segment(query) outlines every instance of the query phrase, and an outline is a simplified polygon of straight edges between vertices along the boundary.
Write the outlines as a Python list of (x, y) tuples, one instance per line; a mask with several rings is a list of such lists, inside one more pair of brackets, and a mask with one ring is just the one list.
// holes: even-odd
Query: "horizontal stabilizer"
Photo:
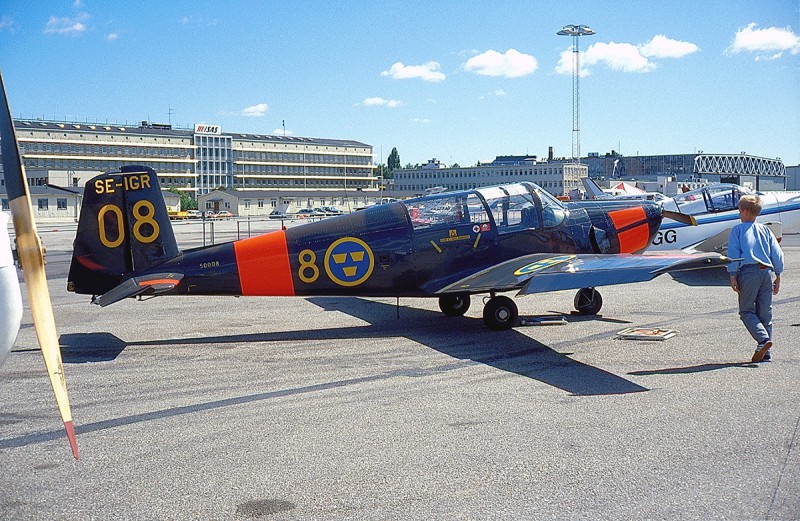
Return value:
[(93, 298), (92, 303), (100, 305), (102, 307), (115, 303), (123, 299), (146, 295), (153, 296), (161, 294), (171, 290), (180, 283), (184, 274), (168, 273), (158, 273), (141, 276), (131, 278), (100, 296)]

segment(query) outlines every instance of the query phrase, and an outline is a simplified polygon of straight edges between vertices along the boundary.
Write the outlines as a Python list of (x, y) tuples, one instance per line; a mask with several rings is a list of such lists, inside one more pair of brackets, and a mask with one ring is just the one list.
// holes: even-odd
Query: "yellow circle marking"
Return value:
[(577, 257), (574, 255), (565, 255), (543, 259), (527, 265), (521, 268), (517, 269), (514, 273), (515, 276), (520, 276), (529, 274), (540, 271), (558, 264), (570, 261)]

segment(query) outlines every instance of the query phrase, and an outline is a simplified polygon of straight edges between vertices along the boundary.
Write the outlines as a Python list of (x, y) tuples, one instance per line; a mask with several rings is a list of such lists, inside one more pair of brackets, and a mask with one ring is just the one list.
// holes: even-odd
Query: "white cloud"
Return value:
[(692, 43), (670, 39), (663, 35), (656, 35), (650, 41), (643, 45), (639, 46), (640, 55), (651, 58), (679, 58), (698, 51), (699, 47)]
[[(756, 23), (752, 23), (736, 33), (733, 44), (725, 52), (731, 54), (743, 52), (759, 53), (756, 59), (775, 59), (781, 57), (782, 53), (788, 51), (792, 54), (800, 54), (800, 36), (794, 33), (790, 27), (783, 28), (771, 27), (759, 30)], [(772, 53), (767, 55), (761, 53)]]
[[(558, 64), (555, 69), (556, 74), (572, 75), (574, 70), (574, 55), (573, 50), (569, 49), (561, 52)], [(591, 73), (586, 69), (584, 61), (585, 52), (580, 52), (580, 77), (588, 76)]]
[(415, 123), (427, 124), (430, 123), (430, 119), (426, 118), (412, 118), (411, 121)]
[(613, 42), (605, 43), (600, 42), (594, 44), (589, 47), (581, 61), (587, 65), (594, 65), (601, 62), (605, 63), (609, 68), (626, 72), (646, 72), (656, 67), (646, 57), (642, 55), (637, 47), (628, 43), (617, 43)]
[(9, 16), (3, 16), (0, 20), (0, 32), (8, 30), (8, 31), (13, 32), (14, 32), (13, 21)]
[(494, 95), (499, 97), (504, 96), (508, 95), (507, 94), (503, 89), (496, 89), (493, 93)]
[[(655, 69), (657, 65), (650, 59), (680, 58), (699, 51), (699, 47), (692, 43), (671, 39), (663, 35), (657, 35), (645, 44), (635, 45), (629, 43), (601, 42), (590, 45), (586, 51), (580, 52), (580, 76), (586, 76), (590, 74), (589, 67), (602, 63), (611, 69), (626, 72), (647, 72)], [(574, 64), (574, 53), (572, 49), (567, 49), (561, 53), (555, 72), (559, 74), (573, 74)]]
[(264, 116), (268, 109), (268, 105), (265, 103), (261, 103), (247, 107), (241, 111), (240, 115), (251, 117), (260, 117)]
[(422, 65), (405, 65), (401, 62), (396, 62), (387, 70), (381, 72), (381, 76), (389, 76), (395, 79), (412, 79), (417, 78), (431, 82), (441, 82), (446, 78), (445, 74), (440, 71), (440, 64), (434, 61), (430, 61)]
[(366, 106), (383, 106), (391, 108), (395, 108), (401, 106), (402, 102), (398, 100), (389, 100), (379, 97), (371, 97), (369, 98), (365, 98), (361, 104), (361, 105)]
[(119, 34), (115, 32), (114, 32), (107, 34), (106, 39), (106, 40), (110, 42), (112, 41), (115, 41), (119, 39)]
[(84, 22), (89, 19), (89, 15), (85, 13), (81, 13), (73, 18), (59, 18), (52, 16), (49, 19), (45, 27), (44, 32), (49, 33), (72, 35), (80, 34), (86, 30), (86, 26)]
[(493, 50), (489, 50), (481, 54), (472, 57), (464, 64), (464, 70), (487, 76), (513, 78), (527, 75), (533, 73), (538, 67), (538, 62), (533, 56), (521, 53), (514, 49), (509, 49), (503, 54)]
[(204, 27), (210, 27), (218, 25), (218, 20), (213, 18), (198, 17), (192, 16), (184, 16), (179, 19), (179, 23), (183, 25), (191, 26)]
[(280, 128), (273, 130), (272, 135), (282, 136), (284, 135), (288, 136), (293, 135), (293, 131), (282, 129), (284, 128)]

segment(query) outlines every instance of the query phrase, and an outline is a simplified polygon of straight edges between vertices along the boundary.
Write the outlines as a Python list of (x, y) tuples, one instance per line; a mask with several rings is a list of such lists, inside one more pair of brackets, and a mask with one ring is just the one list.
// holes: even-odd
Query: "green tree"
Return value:
[(188, 193), (180, 191), (175, 188), (171, 188), (167, 191), (179, 195), (181, 203), (181, 208), (183, 211), (190, 210), (194, 210), (198, 209), (198, 205), (196, 200), (191, 197)]
[(395, 146), (393, 148), (388, 158), (387, 163), (389, 171), (392, 172), (397, 169), (401, 167), (400, 156)]
[(393, 172), (389, 170), (386, 164), (380, 163), (382, 164), (377, 165), (375, 171), (375, 175), (383, 178), (384, 179), (393, 179)]

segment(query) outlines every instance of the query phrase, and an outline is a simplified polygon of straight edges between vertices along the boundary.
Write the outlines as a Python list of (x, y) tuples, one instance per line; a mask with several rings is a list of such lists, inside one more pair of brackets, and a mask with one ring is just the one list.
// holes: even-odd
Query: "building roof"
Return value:
[[(129, 125), (123, 124), (64, 122), (37, 120), (14, 119), (15, 129), (27, 130), (81, 132), (142, 135), (191, 138), (195, 135), (194, 129), (185, 129), (173, 128), (171, 124), (142, 122)], [(370, 145), (353, 140), (344, 140), (321, 138), (286, 136), (232, 132), (222, 132), (221, 136), (228, 136), (236, 140), (257, 141), (305, 145), (314, 145), (348, 147), (370, 147)]]

